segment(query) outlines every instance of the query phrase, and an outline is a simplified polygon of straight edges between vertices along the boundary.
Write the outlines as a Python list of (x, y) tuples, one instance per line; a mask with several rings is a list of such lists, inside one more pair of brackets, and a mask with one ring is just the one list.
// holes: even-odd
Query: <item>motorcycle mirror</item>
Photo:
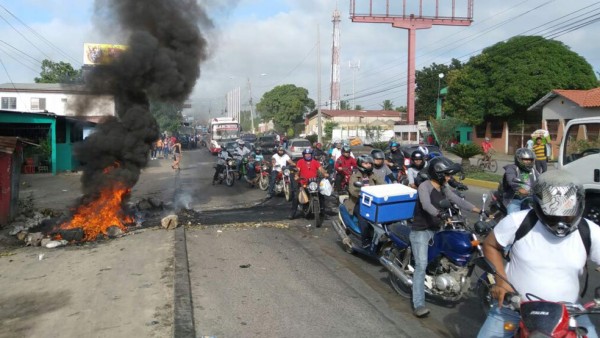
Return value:
[(488, 198), (488, 194), (487, 193), (483, 193), (485, 194), (482, 194), (482, 199), (484, 206)]
[(462, 171), (459, 176), (459, 177), (461, 181), (465, 179), (465, 175)]
[(359, 181), (357, 181), (353, 183), (354, 187), (360, 188), (363, 187), (363, 183)]
[(479, 257), (473, 260), (474, 264), (485, 272), (491, 274), (496, 275), (496, 270), (489, 260), (485, 257)]
[(451, 203), (446, 199), (440, 201), (440, 207), (443, 209), (449, 209), (451, 207)]

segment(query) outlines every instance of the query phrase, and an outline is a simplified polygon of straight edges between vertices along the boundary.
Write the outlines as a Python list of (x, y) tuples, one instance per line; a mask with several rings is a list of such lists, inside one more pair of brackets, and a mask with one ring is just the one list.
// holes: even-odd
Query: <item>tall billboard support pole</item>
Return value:
[[(456, 15), (456, 2), (452, 0), (452, 6), (451, 13), (440, 13), (439, 0), (435, 0), (435, 9), (429, 9), (423, 8), (423, 0), (419, 0), (418, 13), (411, 13), (406, 7), (406, 0), (403, 0), (402, 5), (401, 13), (390, 13), (390, 0), (386, 0), (385, 12), (379, 13), (374, 13), (373, 0), (350, 0), (350, 17), (352, 22), (373, 23), (386, 23), (391, 25), (396, 28), (408, 29), (408, 48), (407, 105), (407, 124), (415, 124), (415, 83), (416, 41), (416, 29), (429, 29), (434, 25), (457, 26), (470, 26), (473, 20), (473, 0), (467, 0), (466, 15), (461, 17)], [(381, 0), (377, 0), (377, 4), (376, 8), (383, 8), (380, 5)], [(433, 16), (424, 15), (425, 12), (434, 12)], [(357, 2), (360, 4), (357, 9)]]

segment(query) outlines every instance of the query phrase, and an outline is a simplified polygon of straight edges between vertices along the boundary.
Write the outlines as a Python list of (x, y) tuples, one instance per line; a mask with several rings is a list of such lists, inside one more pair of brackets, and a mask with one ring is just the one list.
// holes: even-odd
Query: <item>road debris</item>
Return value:
[(176, 215), (170, 215), (166, 217), (164, 217), (161, 221), (161, 223), (162, 227), (168, 230), (170, 230), (174, 229), (178, 227), (178, 216)]
[(61, 240), (59, 241), (51, 241), (44, 246), (47, 248), (54, 248), (67, 245), (68, 243), (69, 242), (65, 240)]

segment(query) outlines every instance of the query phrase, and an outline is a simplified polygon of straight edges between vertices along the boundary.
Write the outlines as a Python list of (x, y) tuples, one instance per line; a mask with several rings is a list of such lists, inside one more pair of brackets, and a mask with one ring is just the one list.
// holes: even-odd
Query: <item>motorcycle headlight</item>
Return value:
[(232, 160), (228, 160), (228, 165), (231, 167), (235, 165), (235, 162)]
[(318, 185), (316, 181), (315, 183), (314, 181), (309, 183), (308, 188), (311, 191), (316, 191), (318, 189)]
[(284, 172), (285, 175), (288, 176), (290, 175), (290, 170), (289, 169), (285, 169)]
[(267, 165), (263, 165), (262, 168), (263, 171), (267, 171), (268, 170), (268, 166)]

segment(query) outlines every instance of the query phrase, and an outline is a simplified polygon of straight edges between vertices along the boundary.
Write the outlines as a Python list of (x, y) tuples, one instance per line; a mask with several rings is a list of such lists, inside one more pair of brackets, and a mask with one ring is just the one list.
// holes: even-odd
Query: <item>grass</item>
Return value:
[(502, 175), (497, 174), (478, 170), (476, 169), (477, 170), (470, 171), (465, 174), (466, 178), (494, 182), (500, 182), (502, 179)]

